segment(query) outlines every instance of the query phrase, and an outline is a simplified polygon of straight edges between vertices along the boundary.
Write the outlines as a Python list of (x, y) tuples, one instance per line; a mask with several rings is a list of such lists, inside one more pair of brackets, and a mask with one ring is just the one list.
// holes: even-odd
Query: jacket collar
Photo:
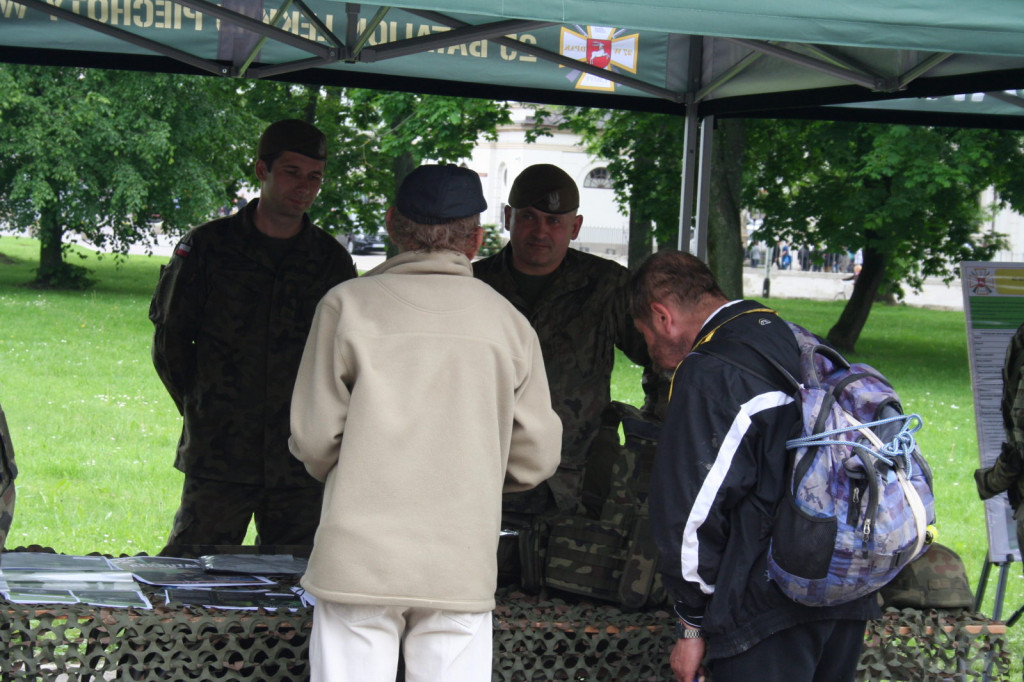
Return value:
[(472, 266), (468, 258), (463, 254), (453, 251), (446, 250), (433, 252), (419, 251), (407, 251), (390, 258), (363, 275), (363, 277), (387, 273), (400, 274), (445, 274), (450, 275), (473, 276)]
[[(270, 262), (257, 241), (258, 229), (255, 224), (256, 208), (260, 199), (256, 198), (249, 202), (239, 211), (228, 218), (231, 222), (231, 226), (245, 237), (240, 242), (240, 248), (246, 255), (252, 259), (270, 266)], [(300, 231), (295, 237), (293, 250), (308, 254), (315, 249), (313, 232), (315, 229), (307, 213), (302, 215), (302, 225)]]

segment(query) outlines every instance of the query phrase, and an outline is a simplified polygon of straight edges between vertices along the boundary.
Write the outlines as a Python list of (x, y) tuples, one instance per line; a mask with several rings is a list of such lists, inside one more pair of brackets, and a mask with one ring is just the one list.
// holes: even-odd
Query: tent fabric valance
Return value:
[(1024, 6), (1016, 0), (987, 1), (983, 12), (955, 0), (864, 0), (854, 3), (824, 3), (811, 0), (582, 0), (506, 2), (502, 0), (406, 0), (386, 6), (315, 0), (123, 0), (0, 0), (0, 61), (198, 73), (552, 103), (684, 113), (694, 107), (701, 116), (786, 116), (896, 120), (920, 114), (923, 122), (950, 116), (952, 120), (1024, 128), (1024, 108), (1002, 101), (1006, 107), (952, 106), (953, 112), (923, 99), (986, 91), (1015, 101), (1024, 84)]

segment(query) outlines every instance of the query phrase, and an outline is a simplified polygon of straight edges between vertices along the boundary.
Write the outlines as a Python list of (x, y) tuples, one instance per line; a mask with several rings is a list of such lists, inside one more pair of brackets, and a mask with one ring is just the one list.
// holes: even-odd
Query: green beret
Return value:
[(579, 208), (579, 193), (576, 184), (570, 176), (558, 167), (550, 164), (536, 164), (525, 169), (514, 181), (509, 195), (508, 204), (515, 209), (531, 207), (546, 213), (562, 214), (574, 211)]
[(257, 159), (287, 151), (296, 152), (317, 160), (326, 160), (327, 145), (325, 135), (316, 127), (304, 121), (296, 119), (286, 119), (270, 124), (263, 133), (258, 144)]

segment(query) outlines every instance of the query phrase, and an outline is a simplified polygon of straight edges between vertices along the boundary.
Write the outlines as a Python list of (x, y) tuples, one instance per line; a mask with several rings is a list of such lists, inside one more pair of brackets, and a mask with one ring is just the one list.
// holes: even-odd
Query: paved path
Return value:
[[(843, 280), (850, 275), (835, 273), (788, 271), (773, 270), (770, 275), (770, 296), (781, 298), (805, 298), (815, 300), (847, 300), (852, 292), (852, 282)], [(963, 296), (959, 277), (948, 285), (938, 278), (928, 278), (920, 293), (908, 292), (905, 299), (907, 305), (952, 310), (963, 310)], [(744, 296), (750, 298), (759, 298), (763, 296), (764, 268), (744, 268), (743, 283)]]

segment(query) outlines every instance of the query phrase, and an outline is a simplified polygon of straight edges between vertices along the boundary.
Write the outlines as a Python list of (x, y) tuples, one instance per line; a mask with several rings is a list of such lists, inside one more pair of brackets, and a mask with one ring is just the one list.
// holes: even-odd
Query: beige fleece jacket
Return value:
[(303, 586), (319, 599), (348, 604), (402, 605), (470, 612), (493, 610), (502, 493), (529, 489), (551, 476), (560, 459), (561, 424), (552, 407), (538, 338), (526, 319), (489, 285), (474, 279), (469, 261), (462, 254), (409, 252), (391, 259), (360, 278), (350, 280), (328, 292), (318, 306), (296, 381), (291, 408), (291, 451), (314, 477), (326, 483), (321, 519)]

